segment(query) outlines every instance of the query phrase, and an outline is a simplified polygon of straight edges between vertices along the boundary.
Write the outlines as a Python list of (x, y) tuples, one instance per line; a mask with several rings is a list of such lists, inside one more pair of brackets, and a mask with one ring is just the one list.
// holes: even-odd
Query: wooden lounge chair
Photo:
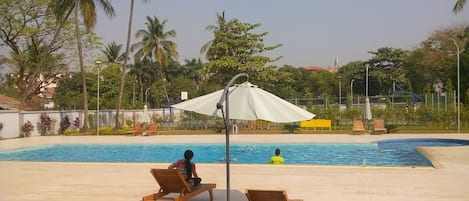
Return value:
[(381, 134), (381, 133), (385, 134), (387, 133), (387, 129), (385, 127), (384, 120), (382, 119), (378, 119), (374, 120), (374, 125), (373, 134)]
[[(192, 186), (187, 183), (184, 178), (180, 171), (176, 169), (151, 169), (150, 171), (160, 187), (159, 191), (156, 193), (144, 196), (142, 201), (155, 201), (159, 199), (167, 200), (182, 201), (188, 200), (197, 195), (206, 191), (209, 191), (210, 201), (213, 201), (213, 189), (216, 188), (216, 184), (200, 184), (196, 186)], [(171, 193), (175, 193), (179, 194), (175, 197), (165, 196)]]
[(362, 120), (353, 120), (353, 134), (365, 134), (366, 130), (365, 132), (364, 124)]
[(245, 193), (248, 199), (248, 201), (304, 201), (301, 199), (288, 199), (287, 192), (283, 190), (262, 190), (246, 189), (246, 193)]
[(136, 136), (137, 135), (141, 135), (143, 131), (142, 124), (140, 123), (136, 123), (131, 131), (126, 132), (126, 135), (132, 135)]
[(155, 135), (159, 134), (158, 129), (158, 124), (156, 123), (152, 123), (152, 125), (151, 123), (146, 131), (146, 135)]

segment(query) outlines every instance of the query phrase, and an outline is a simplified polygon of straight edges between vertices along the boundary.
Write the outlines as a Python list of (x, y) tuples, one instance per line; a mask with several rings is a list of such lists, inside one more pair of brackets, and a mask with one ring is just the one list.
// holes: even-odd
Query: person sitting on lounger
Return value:
[(271, 157), (269, 163), (272, 164), (282, 164), (284, 163), (284, 159), (281, 155), (280, 157), (280, 149), (277, 148), (275, 151), (275, 155)]
[(172, 169), (176, 168), (179, 169), (187, 182), (195, 186), (201, 183), (201, 178), (199, 178), (196, 169), (195, 163), (191, 162), (192, 158), (193, 158), (194, 154), (192, 150), (186, 150), (184, 154), (184, 159), (179, 160), (169, 166), (168, 169)]

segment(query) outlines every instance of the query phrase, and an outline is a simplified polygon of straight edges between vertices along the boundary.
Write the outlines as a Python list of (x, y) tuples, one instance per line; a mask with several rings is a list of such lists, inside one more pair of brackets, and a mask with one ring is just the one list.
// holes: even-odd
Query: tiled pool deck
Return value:
[[(469, 200), (469, 146), (463, 147), (433, 147), (425, 149), (435, 163), (439, 163), (442, 168), (380, 167), (285, 165), (231, 165), (231, 201), (248, 201), (243, 194), (246, 188), (267, 189), (286, 189), (290, 198), (301, 198), (307, 201), (398, 201), (454, 201)], [(158, 186), (149, 172), (149, 168), (166, 168), (169, 164), (161, 163), (71, 163), (45, 162), (0, 162), (0, 201), (80, 201), (84, 200), (107, 201), (138, 201), (143, 195), (158, 191)], [(101, 136), (71, 137), (55, 136), (0, 140), (0, 150), (57, 143), (183, 143), (192, 142), (196, 143), (225, 142), (225, 135), (179, 135), (175, 136), (164, 135), (147, 137)], [(383, 139), (406, 138), (436, 138), (469, 139), (469, 134), (426, 134), (408, 135), (404, 134), (392, 135), (364, 135), (360, 136), (344, 135), (292, 135), (231, 135), (231, 143), (242, 142), (309, 142), (326, 143), (330, 142), (345, 143), (367, 143)], [(216, 183), (215, 200), (226, 200), (226, 177), (224, 164), (202, 164), (197, 164), (199, 176), (207, 183)], [(208, 200), (208, 194), (205, 193), (191, 200), (196, 201)]]

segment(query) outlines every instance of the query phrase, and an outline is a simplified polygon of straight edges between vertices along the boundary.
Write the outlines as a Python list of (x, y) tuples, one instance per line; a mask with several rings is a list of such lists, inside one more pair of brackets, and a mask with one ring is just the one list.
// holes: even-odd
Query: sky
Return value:
[[(162, 20), (167, 20), (166, 30), (176, 30), (177, 36), (173, 39), (178, 45), (179, 61), (195, 58), (204, 58), (200, 53), (200, 47), (213, 38), (213, 34), (205, 28), (209, 25), (216, 25), (216, 14), (224, 11), (227, 19), (237, 18), (243, 22), (252, 23), (258, 23), (262, 25), (253, 31), (257, 33), (266, 32), (270, 33), (263, 39), (266, 45), (282, 44), (283, 46), (271, 52), (270, 57), (284, 56), (281, 60), (273, 64), (279, 65), (306, 66), (311, 65), (325, 67), (334, 65), (334, 58), (338, 58), (339, 65), (344, 65), (351, 61), (371, 59), (370, 51), (374, 51), (382, 47), (400, 48), (410, 50), (416, 47), (436, 30), (464, 23), (469, 23), (469, 6), (456, 16), (451, 10), (457, 0), (301, 0), (155, 0), (151, 0), (146, 3), (142, 0), (135, 0), (135, 8), (133, 24), (133, 34), (139, 29), (145, 29), (146, 16), (155, 16)], [(98, 14), (98, 23), (95, 29), (96, 33), (102, 37), (105, 44), (114, 41), (125, 45), (130, 1), (126, 0), (112, 0), (117, 16), (111, 19), (101, 13)], [(139, 40), (132, 38), (132, 44)]]
[[(370, 59), (372, 55), (367, 52), (384, 47), (400, 48), (410, 50), (416, 47), (436, 30), (464, 23), (469, 24), (469, 6), (456, 16), (451, 10), (457, 0), (278, 0), (151, 0), (146, 3), (142, 0), (135, 0), (135, 8), (134, 12), (131, 44), (139, 40), (134, 37), (137, 30), (144, 29), (147, 16), (155, 16), (162, 20), (167, 20), (165, 30), (174, 30), (178, 33), (173, 40), (178, 44), (179, 61), (183, 63), (185, 59), (204, 58), (200, 53), (201, 46), (213, 38), (213, 34), (205, 28), (209, 25), (216, 25), (216, 14), (224, 11), (226, 19), (232, 19), (236, 18), (243, 22), (262, 24), (259, 28), (252, 30), (256, 33), (269, 32), (264, 39), (265, 45), (284, 45), (269, 53), (270, 58), (284, 57), (273, 64), (281, 66), (285, 64), (299, 67), (309, 65), (324, 67), (333, 66), (336, 57), (340, 65), (344, 65), (351, 61), (364, 60)], [(99, 11), (95, 31), (103, 40), (104, 45), (114, 41), (125, 46), (130, 0), (111, 0), (117, 14), (112, 20)]]

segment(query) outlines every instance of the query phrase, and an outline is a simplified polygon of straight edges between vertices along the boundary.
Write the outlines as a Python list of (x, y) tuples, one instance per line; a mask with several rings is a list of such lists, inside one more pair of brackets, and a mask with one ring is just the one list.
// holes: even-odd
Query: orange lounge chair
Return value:
[(140, 123), (136, 123), (131, 131), (126, 132), (126, 135), (132, 135), (136, 136), (137, 135), (141, 135), (143, 131), (142, 124)]
[[(184, 201), (188, 200), (197, 195), (206, 191), (209, 191), (210, 201), (213, 201), (213, 189), (216, 188), (216, 184), (200, 184), (196, 186), (192, 186), (187, 183), (181, 173), (179, 169), (151, 169), (150, 171), (160, 187), (159, 191), (156, 193), (144, 196), (142, 201), (155, 201), (159, 199), (167, 200), (180, 201)], [(179, 194), (175, 197), (165, 196), (171, 193)]]
[(159, 134), (158, 129), (158, 124), (154, 123), (150, 124), (148, 129), (146, 131), (146, 135), (157, 135)]
[(365, 134), (366, 130), (365, 132), (364, 124), (362, 120), (353, 120), (353, 134)]
[(387, 133), (387, 129), (385, 127), (384, 120), (382, 119), (378, 119), (374, 120), (374, 125), (373, 134), (381, 134), (381, 133), (385, 134)]
[(283, 190), (262, 190), (246, 189), (246, 193), (245, 193), (248, 199), (248, 201), (304, 201), (301, 199), (288, 199), (287, 192)]

